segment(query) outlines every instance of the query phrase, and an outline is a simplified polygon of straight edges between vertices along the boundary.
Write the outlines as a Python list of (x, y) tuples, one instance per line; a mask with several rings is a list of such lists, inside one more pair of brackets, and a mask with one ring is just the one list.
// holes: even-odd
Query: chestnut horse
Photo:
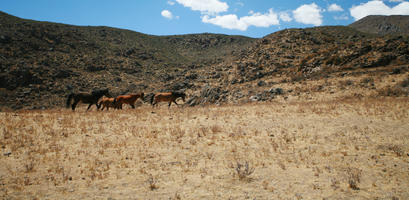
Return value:
[(176, 99), (180, 97), (182, 98), (183, 102), (185, 102), (185, 100), (186, 94), (183, 92), (168, 92), (166, 93), (156, 93), (153, 97), (152, 95), (151, 102), (153, 108), (159, 102), (169, 102), (168, 107), (170, 107), (172, 102), (174, 102), (177, 106)]
[(119, 96), (114, 99), (114, 103), (117, 109), (122, 109), (122, 104), (129, 104), (134, 110), (135, 106), (136, 105), (134, 105), (137, 99), (140, 98), (143, 100), (144, 98), (144, 93), (138, 93), (140, 94), (135, 94), (123, 95)]
[(105, 107), (107, 111), (108, 109), (109, 111), (110, 106), (112, 108), (116, 108), (116, 106), (114, 102), (115, 98), (111, 98), (103, 97), (101, 101), (99, 103), (99, 107), (103, 106), (102, 107), (101, 110), (104, 110)]
[(67, 108), (70, 106), (72, 98), (74, 101), (71, 107), (73, 111), (75, 110), (76, 106), (79, 102), (88, 103), (89, 105), (87, 109), (87, 112), (94, 103), (97, 107), (97, 109), (99, 109), (98, 100), (104, 95), (109, 97), (110, 96), (109, 91), (108, 89), (104, 89), (100, 90), (95, 90), (90, 93), (86, 93), (82, 92), (78, 93), (71, 93), (70, 96), (69, 94), (66, 102), (66, 106)]

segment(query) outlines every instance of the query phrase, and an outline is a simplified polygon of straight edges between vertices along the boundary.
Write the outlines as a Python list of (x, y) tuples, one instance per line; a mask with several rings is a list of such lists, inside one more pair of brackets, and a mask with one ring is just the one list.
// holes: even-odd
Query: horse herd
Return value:
[[(88, 111), (94, 103), (99, 111), (100, 107), (102, 110), (111, 108), (118, 109), (122, 109), (122, 104), (129, 104), (133, 108), (135, 108), (135, 103), (138, 98), (144, 100), (144, 93), (121, 95), (114, 98), (110, 95), (108, 89), (98, 89), (100, 90), (95, 90), (90, 93), (86, 93), (82, 92), (78, 93), (72, 93), (67, 96), (66, 106), (68, 109), (71, 105), (72, 110), (74, 110), (79, 102), (81, 102), (89, 105), (87, 109)], [(168, 107), (170, 107), (172, 102), (178, 105), (175, 100), (180, 97), (185, 103), (186, 94), (183, 92), (167, 92), (163, 93), (157, 93), (152, 96), (150, 100), (152, 107), (156, 105), (157, 106), (159, 102), (169, 102)], [(71, 103), (73, 99), (73, 103)]]

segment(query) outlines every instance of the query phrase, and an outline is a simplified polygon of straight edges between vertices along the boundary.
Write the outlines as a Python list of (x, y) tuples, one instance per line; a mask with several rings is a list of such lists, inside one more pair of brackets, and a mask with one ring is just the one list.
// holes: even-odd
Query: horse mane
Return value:
[(107, 94), (109, 91), (109, 89), (107, 88), (103, 89), (94, 90), (92, 91), (92, 95), (96, 95)]

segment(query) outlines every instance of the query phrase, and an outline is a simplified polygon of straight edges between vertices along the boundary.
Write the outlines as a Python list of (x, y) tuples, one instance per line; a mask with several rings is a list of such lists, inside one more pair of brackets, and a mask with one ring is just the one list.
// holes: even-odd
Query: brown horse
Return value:
[(136, 105), (134, 105), (137, 99), (140, 98), (143, 100), (144, 98), (144, 93), (138, 93), (140, 94), (135, 94), (123, 95), (119, 96), (114, 99), (114, 103), (117, 109), (122, 109), (122, 105), (125, 104), (129, 104), (134, 110), (135, 106)]
[(99, 107), (103, 106), (102, 107), (101, 110), (104, 110), (105, 107), (107, 111), (108, 109), (109, 111), (110, 106), (112, 108), (116, 108), (116, 106), (114, 102), (115, 98), (111, 98), (103, 97), (101, 101), (99, 103)]
[(87, 109), (88, 111), (93, 104), (94, 104), (98, 107), (96, 108), (99, 109), (98, 100), (104, 95), (109, 97), (110, 96), (109, 91), (108, 89), (104, 89), (100, 90), (95, 90), (90, 93), (82, 93), (84, 92), (76, 93), (71, 93), (70, 96), (69, 94), (66, 102), (66, 106), (67, 108), (70, 106), (72, 98), (74, 101), (71, 107), (73, 111), (75, 110), (76, 106), (79, 102), (88, 103), (89, 105)]
[(159, 102), (169, 102), (168, 107), (170, 107), (172, 102), (174, 102), (177, 106), (176, 99), (180, 97), (182, 98), (183, 102), (185, 102), (185, 100), (186, 94), (183, 92), (168, 92), (166, 93), (158, 93), (153, 96), (152, 95), (151, 102), (153, 108)]

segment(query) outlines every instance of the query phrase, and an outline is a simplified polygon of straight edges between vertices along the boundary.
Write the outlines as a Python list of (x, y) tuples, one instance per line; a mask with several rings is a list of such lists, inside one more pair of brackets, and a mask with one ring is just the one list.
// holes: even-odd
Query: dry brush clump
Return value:
[(237, 161), (235, 165), (234, 166), (234, 171), (237, 173), (235, 173), (241, 181), (242, 180), (246, 180), (244, 179), (250, 180), (249, 177), (255, 170), (255, 168), (250, 166), (248, 161), (243, 162)]
[(347, 168), (346, 172), (347, 174), (347, 180), (350, 188), (354, 190), (359, 190), (358, 184), (360, 183), (361, 178), (362, 170), (361, 170), (357, 168)]

